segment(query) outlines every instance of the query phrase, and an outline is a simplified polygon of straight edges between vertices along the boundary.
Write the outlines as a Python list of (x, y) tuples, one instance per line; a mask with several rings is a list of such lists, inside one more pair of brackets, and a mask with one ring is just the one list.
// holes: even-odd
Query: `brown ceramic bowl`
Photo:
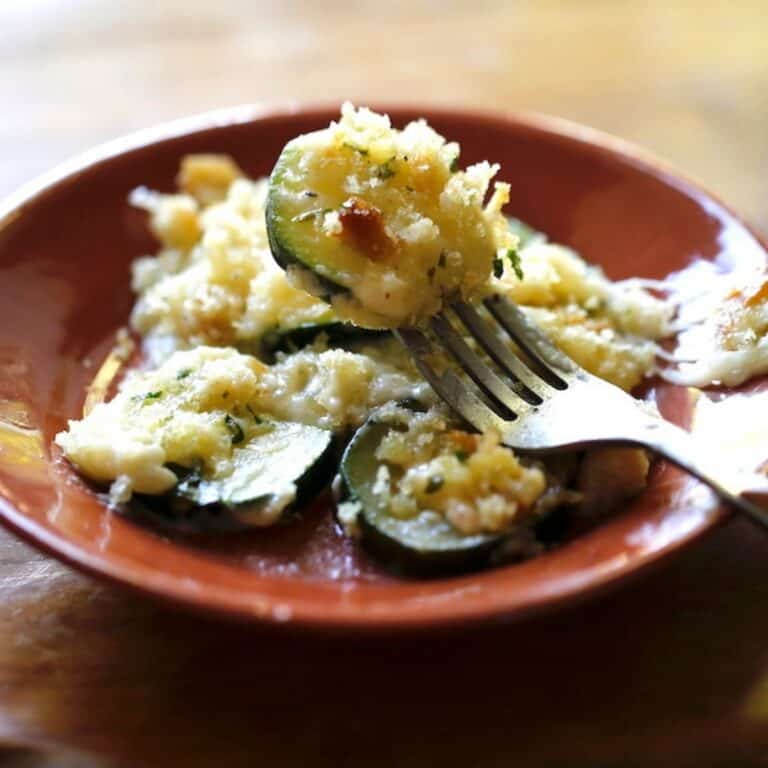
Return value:
[[(0, 206), (0, 516), (7, 525), (37, 545), (79, 567), (145, 591), (201, 609), (253, 619), (329, 627), (418, 627), (524, 614), (567, 601), (620, 580), (685, 545), (724, 516), (704, 488), (662, 462), (655, 467), (646, 493), (606, 523), (556, 550), (525, 563), (443, 580), (403, 581), (384, 575), (334, 529), (328, 500), (319, 502), (297, 526), (221, 538), (174, 539), (109, 512), (101, 501), (50, 448), (53, 435), (81, 413), (85, 389), (133, 305), (127, 272), (132, 259), (154, 248), (141, 215), (126, 205), (127, 193), (138, 184), (171, 191), (180, 158), (188, 152), (228, 152), (253, 176), (268, 174), (283, 144), (294, 135), (326, 125), (338, 110), (321, 108), (265, 112), (249, 107), (194, 118), (130, 137), (88, 154), (25, 189)], [(764, 261), (764, 245), (737, 217), (693, 184), (683, 180), (622, 142), (560, 121), (536, 117), (484, 115), (453, 110), (388, 108), (396, 124), (424, 115), (443, 134), (462, 143), (464, 163), (487, 158), (500, 162), (513, 189), (509, 211), (598, 262), (614, 279), (635, 275), (660, 278), (699, 257), (729, 262), (732, 244)], [(660, 385), (657, 396), (668, 418), (685, 422), (688, 402), (683, 391)]]

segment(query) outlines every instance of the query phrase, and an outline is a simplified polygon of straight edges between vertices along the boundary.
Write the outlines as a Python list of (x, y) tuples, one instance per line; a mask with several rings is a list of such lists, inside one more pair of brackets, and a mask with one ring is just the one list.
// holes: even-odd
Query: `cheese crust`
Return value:
[(331, 299), (335, 312), (342, 318), (366, 327), (389, 328), (419, 323), (439, 311), (447, 299), (460, 295), (471, 296), (487, 281), (494, 259), (516, 246), (517, 238), (512, 234), (501, 211), (508, 198), (509, 184), (495, 183), (489, 202), (484, 202), (499, 167), (484, 161), (458, 171), (459, 145), (448, 142), (421, 119), (397, 131), (386, 116), (344, 104), (340, 120), (320, 131), (300, 136), (287, 144), (271, 176), (268, 221), (273, 244), (297, 270), (307, 269), (324, 281), (317, 289), (322, 294), (329, 283), (335, 286)]

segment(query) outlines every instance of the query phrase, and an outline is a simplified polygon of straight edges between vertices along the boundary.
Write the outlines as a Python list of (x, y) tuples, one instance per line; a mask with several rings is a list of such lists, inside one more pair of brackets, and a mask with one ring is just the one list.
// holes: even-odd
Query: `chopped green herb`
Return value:
[(318, 197), (318, 193), (308, 190), (306, 190), (302, 193), (304, 197), (310, 198), (314, 198)]
[(374, 176), (382, 180), (390, 178), (396, 174), (396, 170), (393, 166), (393, 162), (397, 159), (393, 156), (384, 163), (375, 167), (372, 172)]
[(343, 146), (352, 150), (366, 157), (369, 153), (368, 149), (357, 146), (349, 142), (344, 142)]
[(256, 413), (254, 411), (250, 405), (246, 403), (246, 409), (249, 413), (256, 424), (260, 424), (263, 423), (263, 419)]
[(457, 154), (451, 161), (449, 168), (450, 172), (453, 173), (457, 172), (459, 169), (459, 155)]
[(493, 274), (495, 278), (499, 279), (503, 274), (504, 269), (504, 265), (502, 259), (498, 257), (494, 257), (492, 264), (493, 266)]
[(453, 453), (459, 462), (464, 463), (468, 459), (469, 455), (466, 451), (458, 450)]
[(523, 280), (524, 276), (519, 253), (516, 248), (511, 248), (507, 250), (506, 255), (518, 280)]
[(133, 402), (140, 402), (143, 404), (156, 400), (162, 397), (163, 392), (159, 390), (157, 391), (151, 391), (142, 395), (134, 395), (129, 399)]
[(245, 438), (245, 434), (239, 423), (230, 414), (226, 414), (224, 418), (224, 422), (231, 434), (231, 441), (233, 445), (241, 443)]
[(193, 373), (193, 369), (189, 368), (185, 368), (177, 372), (176, 379), (178, 380), (182, 380), (186, 378)]
[(443, 487), (444, 483), (444, 479), (441, 475), (436, 475), (430, 477), (426, 486), (425, 491), (427, 494), (431, 494), (437, 492)]

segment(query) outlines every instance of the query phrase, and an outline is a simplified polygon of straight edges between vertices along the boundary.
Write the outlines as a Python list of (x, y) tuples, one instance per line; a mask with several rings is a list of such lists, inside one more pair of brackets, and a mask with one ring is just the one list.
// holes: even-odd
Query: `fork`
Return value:
[[(768, 529), (768, 512), (741, 494), (752, 488), (765, 489), (765, 478), (755, 473), (724, 468), (712, 446), (698, 443), (690, 433), (654, 414), (622, 389), (588, 373), (551, 343), (547, 336), (519, 307), (501, 295), (493, 294), (482, 301), (497, 326), (466, 301), (455, 301), (448, 306), (477, 344), (497, 367), (498, 373), (469, 343), (444, 312), (430, 319), (429, 327), (442, 353), (438, 353), (425, 328), (403, 327), (394, 332), (409, 351), (419, 371), (438, 394), (469, 425), (479, 431), (496, 430), (504, 444), (521, 452), (543, 453), (605, 445), (639, 446), (659, 454), (707, 484), (722, 499)], [(475, 383), (476, 390), (450, 366), (451, 361)], [(504, 332), (517, 344), (518, 354), (504, 337)]]

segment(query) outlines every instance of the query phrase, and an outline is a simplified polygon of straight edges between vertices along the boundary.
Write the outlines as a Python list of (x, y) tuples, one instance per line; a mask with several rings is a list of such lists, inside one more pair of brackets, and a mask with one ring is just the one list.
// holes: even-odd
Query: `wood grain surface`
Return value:
[[(252, 765), (673, 766), (768, 765), (768, 538), (743, 521), (733, 521), (658, 571), (615, 593), (551, 617), (509, 626), (418, 637), (305, 636), (197, 618), (91, 580), (0, 532), (0, 741), (7, 745), (3, 766), (248, 766)], [(314, 2), (136, 0), (120, 3), (103, 0), (4, 0), (0, 5), (0, 147), (2, 154), (1, 194), (92, 144), (171, 118), (242, 102), (388, 100), (544, 111), (577, 120), (643, 144), (698, 179), (764, 230), (768, 230), (768, 8), (763, 0), (678, 2), (601, 0)]]

